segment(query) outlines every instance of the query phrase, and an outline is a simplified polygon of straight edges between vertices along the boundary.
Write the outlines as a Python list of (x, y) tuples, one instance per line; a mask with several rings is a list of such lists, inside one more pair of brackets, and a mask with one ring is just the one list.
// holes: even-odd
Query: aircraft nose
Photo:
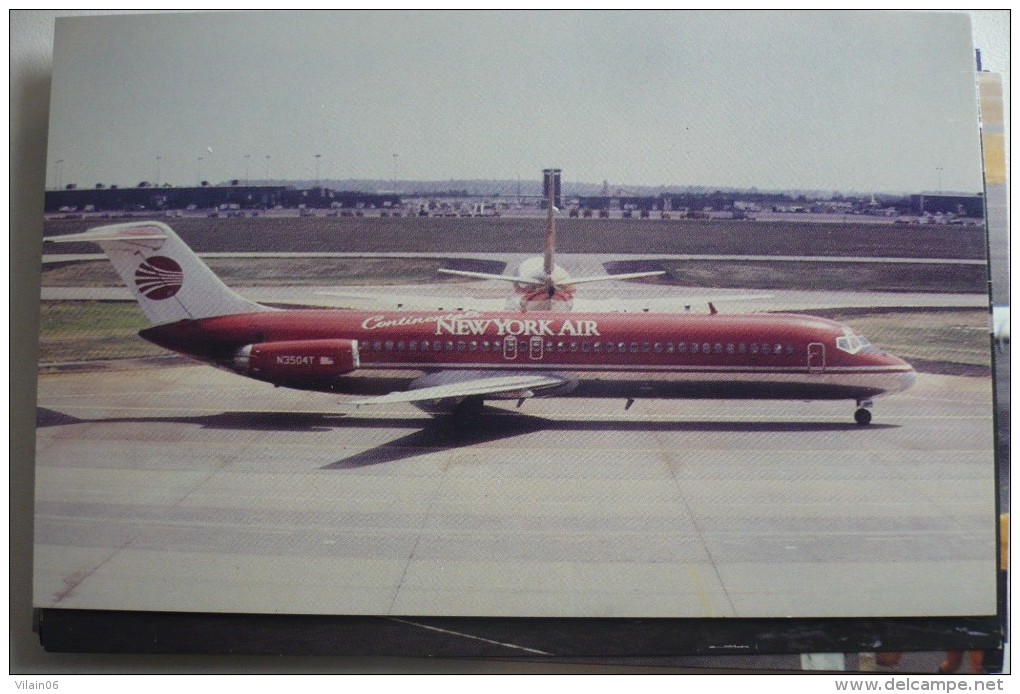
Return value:
[(917, 375), (915, 370), (911, 367), (906, 371), (899, 375), (900, 384), (899, 391), (903, 391), (913, 386), (916, 380)]
[(916, 382), (917, 373), (911, 365), (901, 358), (889, 356), (894, 365), (901, 368), (890, 375), (890, 386), (888, 392), (893, 393), (901, 392), (910, 388)]

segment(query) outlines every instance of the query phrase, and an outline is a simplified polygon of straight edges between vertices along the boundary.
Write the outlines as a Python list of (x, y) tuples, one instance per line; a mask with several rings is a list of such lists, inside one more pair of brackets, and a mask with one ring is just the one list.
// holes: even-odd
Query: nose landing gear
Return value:
[(870, 409), (872, 406), (872, 401), (867, 400), (857, 402), (858, 408), (854, 414), (855, 421), (858, 425), (865, 426), (871, 423), (872, 417)]

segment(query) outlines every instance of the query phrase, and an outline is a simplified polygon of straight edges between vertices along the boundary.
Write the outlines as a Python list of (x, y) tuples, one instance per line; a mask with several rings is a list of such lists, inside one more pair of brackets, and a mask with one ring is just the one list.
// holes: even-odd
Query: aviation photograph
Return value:
[[(997, 614), (999, 550), (988, 260), (974, 53), (966, 16), (918, 12), (415, 12), (166, 13), (61, 19), (56, 23), (42, 251), (32, 601), (40, 610), (380, 617), (437, 631), (439, 618), (700, 619), (970, 618)], [(553, 653), (548, 633), (512, 656)], [(489, 645), (506, 641), (494, 629), (477, 637)]]

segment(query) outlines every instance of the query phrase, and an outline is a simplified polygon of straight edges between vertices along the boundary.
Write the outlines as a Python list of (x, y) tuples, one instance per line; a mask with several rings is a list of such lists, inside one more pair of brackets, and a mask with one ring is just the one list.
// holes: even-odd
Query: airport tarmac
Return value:
[(480, 430), (462, 433), (407, 406), (349, 409), (333, 396), (280, 389), (208, 367), (167, 360), (166, 364), (40, 374), (36, 484), (34, 601), (39, 607), (216, 612), (627, 617), (722, 617), (979, 615), (995, 612), (996, 528), (990, 379), (922, 374), (911, 391), (876, 402), (871, 427), (852, 424), (852, 403), (639, 401), (626, 411), (623, 401), (550, 399), (499, 405)]

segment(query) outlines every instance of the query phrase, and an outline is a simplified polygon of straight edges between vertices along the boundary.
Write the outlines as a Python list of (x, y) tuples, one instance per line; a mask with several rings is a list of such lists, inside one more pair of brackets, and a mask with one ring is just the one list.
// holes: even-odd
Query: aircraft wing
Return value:
[(596, 282), (625, 280), (652, 277), (665, 275), (666, 271), (647, 271), (645, 272), (638, 272), (587, 277), (575, 278), (571, 278), (569, 282), (570, 285), (582, 284)]
[[(499, 275), (487, 273), (439, 268), (438, 273), (475, 279), (506, 281), (517, 284), (528, 284), (536, 286), (545, 286), (545, 281), (540, 279), (524, 277), (517, 275)], [(565, 285), (573, 285), (597, 282), (627, 280), (665, 275), (666, 271), (647, 271), (610, 275), (603, 275), (570, 279), (564, 282)]]
[(544, 281), (532, 278), (522, 277), (515, 275), (500, 275), (488, 273), (469, 271), (465, 271), (443, 268), (438, 268), (437, 273), (474, 279), (503, 281), (518, 284), (528, 284), (536, 286), (544, 286)]
[(534, 395), (533, 390), (563, 385), (566, 381), (561, 377), (545, 374), (501, 375), (483, 376), (461, 381), (403, 391), (397, 391), (385, 395), (350, 401), (346, 403), (357, 406), (364, 405), (419, 402), (480, 396), (497, 396), (530, 397)]
[[(364, 293), (340, 291), (318, 291), (315, 295), (334, 298), (330, 303), (331, 307), (358, 310), (484, 311), (496, 311), (519, 310), (519, 300), (514, 297), (498, 298), (480, 298), (463, 296), (415, 295), (409, 292), (388, 294), (384, 293)], [(769, 294), (722, 294), (716, 295), (682, 296), (663, 296), (642, 298), (596, 299), (575, 297), (569, 310), (577, 312), (634, 313), (675, 313), (691, 311), (693, 307), (705, 307), (709, 302), (718, 303), (738, 301), (760, 301), (775, 298)]]
[(579, 312), (631, 313), (678, 313), (690, 311), (695, 306), (701, 307), (711, 303), (739, 301), (761, 301), (774, 298), (771, 294), (744, 295), (726, 294), (716, 295), (657, 297), (630, 299), (597, 299), (575, 298), (573, 302), (572, 311)]

